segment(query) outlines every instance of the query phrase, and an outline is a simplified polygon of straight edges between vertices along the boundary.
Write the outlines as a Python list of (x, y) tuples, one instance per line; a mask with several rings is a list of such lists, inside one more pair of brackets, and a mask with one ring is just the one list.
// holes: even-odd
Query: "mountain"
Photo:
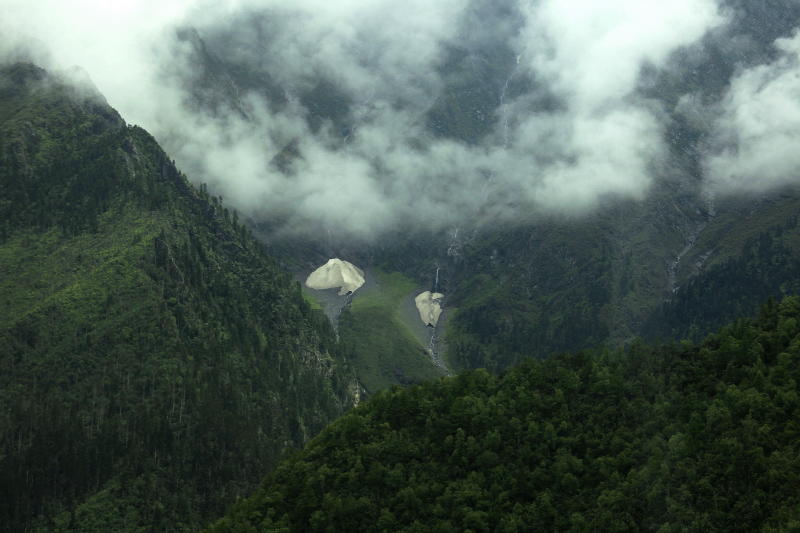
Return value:
[(558, 352), (587, 348), (600, 344), (623, 345), (638, 337), (659, 340), (691, 338), (696, 341), (735, 318), (754, 314), (763, 300), (797, 294), (796, 276), (800, 263), (796, 214), (800, 206), (800, 196), (796, 187), (764, 195), (756, 202), (729, 197), (712, 208), (663, 186), (644, 202), (615, 204), (586, 219), (570, 221), (558, 220), (479, 233), (463, 247), (463, 258), (451, 268), (457, 282), (451, 304), (456, 308), (448, 328), (450, 361), (455, 368), (478, 368), (503, 369), (532, 354), (542, 357)]
[[(666, 152), (643, 199), (602, 198), (593, 209), (574, 217), (533, 212), (497, 222), (477, 213), (463, 213), (459, 224), (428, 229), (403, 220), (373, 239), (355, 239), (328, 226), (285, 235), (286, 221), (297, 215), (284, 209), (253, 214), (251, 222), (272, 253), (301, 278), (332, 257), (343, 257), (365, 269), (405, 278), (409, 293), (384, 310), (395, 317), (371, 325), (359, 318), (357, 332), (348, 317), (359, 309), (359, 294), (341, 314), (340, 336), (351, 345), (355, 371), (369, 391), (434, 376), (430, 363), (425, 371), (413, 368), (427, 350), (453, 371), (480, 367), (499, 372), (531, 356), (539, 357), (601, 345), (623, 346), (639, 337), (651, 340), (688, 338), (696, 341), (737, 317), (755, 313), (762, 301), (795, 293), (800, 259), (794, 215), (800, 207), (800, 192), (796, 186), (744, 195), (713, 195), (705, 188), (703, 159), (715, 141), (710, 118), (684, 108), (688, 98), (712, 115), (718, 111), (739, 72), (775, 61), (780, 52), (775, 39), (792, 37), (800, 12), (796, 3), (778, 0), (760, 4), (731, 0), (718, 3), (727, 23), (694, 43), (675, 49), (660, 69), (645, 63), (632, 96), (659, 110)], [(435, 66), (438, 84), (431, 100), (389, 102), (412, 116), (411, 123), (425, 125), (415, 143), (424, 145), (441, 139), (477, 149), (496, 150), (510, 112), (541, 117), (565, 104), (542, 81), (525, 72), (513, 47), (523, 21), (517, 2), (470, 2)], [(277, 37), (285, 29), (280, 14), (255, 9), (190, 32), (194, 50), (187, 59), (192, 75), (183, 82), (197, 113), (215, 116), (219, 109), (243, 109), (240, 95), (247, 94), (269, 108), (285, 112), (289, 101), (302, 103), (309, 133), (327, 123), (325, 141), (346, 155), (375, 96), (347, 94), (341, 71), (309, 71), (305, 84), (284, 84)], [(405, 333), (416, 325), (403, 319), (403, 303), (412, 293), (436, 289), (445, 293), (446, 317), (431, 335), (415, 340)], [(304, 157), (301, 144), (292, 138), (272, 161), (287, 177), (281, 188), (301, 179), (286, 170)], [(387, 330), (404, 341), (380, 348), (384, 368), (376, 378), (371, 355)], [(377, 187), (392, 190), (393, 183), (379, 174)], [(256, 56), (245, 52), (247, 47), (270, 52)], [(369, 67), (370, 54), (357, 58)], [(516, 98), (525, 105), (509, 108)]]
[(146, 131), (127, 124), (80, 74), (52, 74), (25, 62), (0, 68), (0, 363), (0, 531), (193, 531), (251, 490), (288, 448), (298, 447), (357, 401), (358, 389), (326, 317), (305, 303), (298, 285), (268, 257), (235, 213), (201, 187), (193, 187)]
[(652, 348), (639, 343), (624, 351), (581, 352), (540, 361), (530, 360), (497, 377), (481, 369), (407, 389), (396, 388), (376, 395), (325, 429), (303, 452), (283, 462), (250, 498), (236, 504), (208, 533), (303, 531), (423, 532), (490, 531), (654, 531), (765, 532), (796, 531), (800, 526), (800, 407), (796, 385), (800, 372), (800, 298), (765, 304), (758, 319), (736, 321), (697, 345), (688, 343)]
[[(780, 531), (797, 529), (797, 298), (800, 282), (800, 193), (796, 152), (800, 53), (800, 4), (793, 0), (701, 0), (649, 6), (471, 0), (404, 6), (386, 3), (194, 5), (163, 9), (136, 4), (99, 10), (89, 25), (54, 3), (47, 18), (21, 1), (7, 22), (12, 32), (0, 40), (0, 58), (34, 56), (55, 65), (84, 60), (115, 100), (144, 122), (194, 180), (194, 186), (145, 130), (125, 123), (80, 70), (51, 74), (27, 62), (0, 66), (0, 527), (0, 531), (196, 531), (253, 490), (211, 531), (360, 530), (533, 530)], [(338, 294), (302, 286), (310, 273), (333, 259), (349, 262), (359, 274), (358, 288)], [(434, 294), (444, 313), (433, 324), (415, 307), (417, 295)], [(301, 453), (286, 459), (256, 491), (260, 477), (342, 415)], [(49, 59), (16, 26), (53, 46)], [(759, 319), (720, 326), (755, 312), (766, 301)], [(82, 50), (82, 31), (99, 53)]]

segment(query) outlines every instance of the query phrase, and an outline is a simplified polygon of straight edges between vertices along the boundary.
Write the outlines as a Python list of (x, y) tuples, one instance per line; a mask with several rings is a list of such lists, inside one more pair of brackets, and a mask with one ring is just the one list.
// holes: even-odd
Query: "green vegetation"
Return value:
[(416, 289), (416, 283), (399, 273), (387, 273), (375, 271), (376, 285), (359, 290), (350, 307), (341, 314), (339, 325), (342, 342), (347, 347), (348, 360), (367, 391), (373, 393), (399, 383), (404, 384), (415, 383), (440, 376), (441, 372), (432, 362), (426, 350), (419, 342), (403, 321), (400, 310), (403, 300)]
[(251, 492), (265, 472), (277, 463), (287, 447), (299, 447), (350, 406), (354, 381), (341, 359), (336, 338), (326, 319), (303, 300), (299, 287), (263, 253), (260, 245), (232, 212), (203, 188), (194, 189), (144, 130), (126, 125), (94, 92), (73, 87), (31, 65), (17, 64), (0, 71), (0, 302), (0, 531), (66, 532), (71, 531), (194, 531), (239, 497)]
[(651, 348), (636, 343), (626, 351), (597, 351), (558, 356), (544, 361), (530, 360), (498, 377), (480, 370), (406, 389), (382, 391), (327, 428), (300, 453), (283, 462), (252, 497), (236, 504), (208, 533), (315, 531), (412, 532), (633, 531), (684, 532), (779, 532), (800, 530), (800, 399), (797, 388), (800, 377), (800, 298), (788, 298), (780, 304), (767, 303), (757, 320), (739, 320), (697, 346), (688, 344)]
[(740, 316), (750, 315), (764, 300), (800, 293), (800, 227), (796, 211), (781, 223), (746, 241), (740, 254), (731, 256), (709, 267), (690, 280), (671, 300), (667, 302), (651, 316), (644, 329), (646, 335), (653, 338), (687, 338), (698, 341), (712, 330)]
[[(447, 327), (448, 359), (454, 369), (486, 368), (498, 372), (532, 355), (538, 357), (599, 346), (622, 346), (641, 336), (650, 340), (691, 338), (696, 341), (737, 317), (753, 315), (765, 300), (797, 293), (800, 268), (800, 228), (797, 223), (800, 196), (798, 187), (776, 192), (756, 202), (751, 198), (722, 200), (713, 218), (691, 193), (692, 184), (658, 184), (644, 202), (621, 202), (581, 219), (554, 218), (482, 232), (464, 244), (460, 261), (452, 266), (454, 283), (448, 294), (448, 306), (457, 308)], [(688, 190), (678, 194), (670, 186)]]
[(613, 256), (606, 227), (575, 224), (542, 224), (536, 228), (504, 228), (473, 243), (465, 250), (466, 260), (459, 268), (464, 274), (447, 306), (456, 307), (446, 330), (449, 363), (455, 369), (485, 368), (491, 371), (502, 370), (532, 355), (544, 357), (557, 352), (599, 345), (609, 337), (611, 324)]
[(304, 300), (309, 306), (312, 310), (321, 311), (323, 309), (319, 302), (312, 296), (307, 293), (308, 292), (303, 291), (302, 294)]
[[(759, 531), (800, 530), (798, 395), (800, 301), (767, 304), (758, 320), (737, 322), (698, 345), (646, 348), (633, 337), (699, 340), (725, 323), (754, 312), (760, 302), (800, 292), (800, 231), (796, 190), (741, 205), (726, 204), (713, 219), (688, 183), (660, 183), (646, 202), (614, 203), (586, 220), (550, 219), (473, 233), (438, 262), (429, 254), (441, 244), (429, 234), (400, 236), (390, 245), (364, 254), (395, 273), (376, 272), (376, 283), (361, 290), (341, 315), (339, 342), (317, 303), (272, 262), (234, 213), (202, 187), (194, 189), (144, 130), (127, 125), (92, 89), (73, 87), (28, 64), (0, 68), (0, 395), (0, 532), (196, 531), (254, 488), (291, 448), (300, 447), (351, 406), (356, 374), (373, 399), (339, 421), (267, 477), (263, 487), (209, 531)], [(380, 390), (442, 377), (404, 317), (403, 302), (440, 263), (451, 319), (446, 338), (450, 365), (457, 369), (486, 368), (503, 376), (480, 370), (406, 389)], [(433, 131), (472, 143), (491, 126), (491, 83), (474, 92), (462, 75), (471, 64), (456, 53), (446, 92), (427, 116)], [(316, 123), (338, 100), (323, 83), (311, 95)], [(541, 363), (528, 359), (605, 344), (629, 348), (562, 355)], [(687, 250), (674, 274), (668, 270), (685, 246)]]

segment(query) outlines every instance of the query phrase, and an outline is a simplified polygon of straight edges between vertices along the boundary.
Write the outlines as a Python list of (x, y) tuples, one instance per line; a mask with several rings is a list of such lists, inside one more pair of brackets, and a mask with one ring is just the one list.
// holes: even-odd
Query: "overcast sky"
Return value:
[[(670, 113), (702, 114), (709, 140), (702, 166), (707, 189), (717, 194), (760, 191), (797, 180), (800, 154), (794, 147), (800, 135), (800, 37), (787, 36), (775, 42), (775, 56), (764, 64), (743, 66), (735, 74), (727, 93), (711, 104), (688, 92), (675, 109), (640, 92), (642, 70), (669, 70), (676, 50), (699, 47), (710, 34), (734, 39), (726, 29), (733, 14), (714, 0), (407, 0), (293, 0), (169, 0), (0, 0), (0, 52), (10, 57), (23, 46), (48, 68), (82, 67), (109, 101), (128, 121), (149, 129), (195, 181), (206, 181), (240, 210), (258, 217), (281, 215), (294, 228), (336, 228), (367, 238), (409, 219), (438, 229), (481, 217), (514, 217), (533, 212), (583, 213), (608, 197), (644, 198), (668, 155), (664, 134)], [(491, 116), (485, 118), (492, 130), (475, 143), (431, 134), (426, 113), (449, 88), (445, 65), (461, 47), (494, 89)], [(192, 43), (176, 39), (176, 27), (196, 27), (223, 58), (265, 72), (286, 98), (278, 105), (256, 90), (243, 90), (214, 113), (193, 104), (185, 83), (198, 71)], [(345, 139), (332, 121), (313, 128), (302, 97), (324, 78), (350, 103), (345, 114), (350, 127)], [(282, 171), (269, 163), (291, 142), (300, 156)], [(479, 56), (489, 45), (508, 54), (509, 62)]]

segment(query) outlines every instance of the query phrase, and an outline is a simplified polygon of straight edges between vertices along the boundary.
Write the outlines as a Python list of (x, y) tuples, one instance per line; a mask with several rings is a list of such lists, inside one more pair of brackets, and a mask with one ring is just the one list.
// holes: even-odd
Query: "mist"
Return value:
[[(284, 233), (329, 232), (369, 240), (402, 226), (443, 230), (470, 221), (510, 221), (540, 213), (581, 216), (610, 198), (644, 199), (670, 156), (665, 134), (670, 115), (692, 109), (694, 94), (683, 95), (678, 109), (641, 91), (642, 70), (665, 71), (672, 68), (677, 51), (701, 47), (710, 33), (725, 34), (734, 14), (717, 0), (644, 1), (640, 0), (526, 0), (346, 1), (299, 0), (288, 4), (277, 0), (73, 2), (0, 0), (5, 16), (0, 25), (0, 53), (8, 60), (27, 55), (51, 70), (79, 65), (126, 120), (149, 129), (192, 180), (205, 183), (241, 212)], [(737, 69), (719, 103), (694, 106), (704, 114), (708, 147), (700, 164), (706, 189), (720, 194), (762, 191), (796, 181), (800, 158), (790, 147), (800, 131), (798, 68), (799, 38), (783, 36), (774, 44), (777, 54), (767, 62)]]
[(800, 141), (800, 33), (796, 32), (791, 38), (778, 39), (773, 45), (780, 55), (774, 61), (742, 70), (733, 79), (730, 88), (720, 105), (721, 111), (716, 124), (713, 152), (706, 161), (709, 190), (725, 194), (748, 192), (764, 192), (772, 188), (797, 183), (800, 170), (800, 153), (797, 148)]

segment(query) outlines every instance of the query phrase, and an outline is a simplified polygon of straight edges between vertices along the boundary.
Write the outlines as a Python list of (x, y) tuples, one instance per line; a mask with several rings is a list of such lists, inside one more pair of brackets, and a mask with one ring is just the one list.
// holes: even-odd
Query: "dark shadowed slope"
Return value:
[(699, 346), (677, 345), (655, 349), (636, 344), (625, 352), (600, 352), (558, 356), (545, 361), (531, 360), (497, 378), (482, 369), (412, 388), (384, 391), (330, 426), (300, 454), (282, 463), (251, 498), (236, 505), (209, 533), (308, 531), (411, 532), (647, 531), (670, 532), (786, 532), (800, 529), (800, 402), (797, 391), (800, 367), (800, 298), (788, 298), (780, 304), (768, 303), (757, 320), (741, 320), (721, 330)]
[(328, 322), (304, 303), (298, 286), (261, 251), (261, 246), (219, 200), (191, 186), (145, 130), (127, 125), (91, 87), (78, 87), (27, 63), (0, 69), (0, 382), (0, 531), (178, 531), (198, 526), (254, 487), (287, 447), (299, 446), (352, 404), (352, 379), (338, 360), (336, 340)]

